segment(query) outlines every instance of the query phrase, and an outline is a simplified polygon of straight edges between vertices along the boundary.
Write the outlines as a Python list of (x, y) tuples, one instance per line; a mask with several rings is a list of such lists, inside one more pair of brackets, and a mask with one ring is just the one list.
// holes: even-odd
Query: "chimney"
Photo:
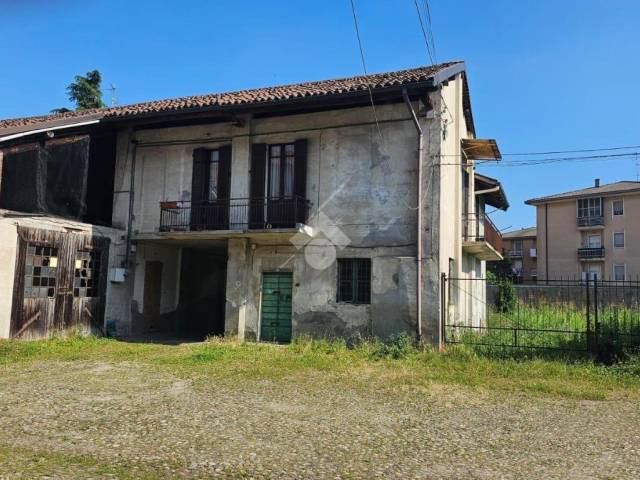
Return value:
[(600, 180), (601, 179), (597, 178), (595, 180), (595, 188), (601, 187), (600, 186)]

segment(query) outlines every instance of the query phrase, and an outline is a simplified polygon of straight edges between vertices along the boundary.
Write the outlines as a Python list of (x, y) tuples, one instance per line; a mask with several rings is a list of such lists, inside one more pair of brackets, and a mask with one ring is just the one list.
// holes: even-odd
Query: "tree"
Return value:
[[(84, 76), (79, 75), (75, 76), (75, 81), (68, 85), (67, 92), (70, 100), (76, 104), (76, 111), (81, 110), (97, 108), (103, 108), (105, 105), (102, 99), (101, 83), (102, 79), (99, 70), (94, 70), (89, 72)], [(63, 108), (54, 109), (50, 112), (57, 114), (68, 112), (72, 110), (63, 107)]]

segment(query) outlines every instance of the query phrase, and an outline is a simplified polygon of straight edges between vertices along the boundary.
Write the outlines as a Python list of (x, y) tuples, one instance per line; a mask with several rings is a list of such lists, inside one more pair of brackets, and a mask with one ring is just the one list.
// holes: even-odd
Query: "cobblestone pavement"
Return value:
[(0, 478), (213, 478), (492, 478), (551, 478), (574, 479), (597, 478), (640, 478), (640, 408), (634, 401), (588, 401), (500, 394), (450, 385), (400, 389), (391, 392), (343, 385), (337, 375), (314, 372), (279, 380), (244, 380), (240, 382), (221, 382), (205, 376), (179, 377), (161, 368), (125, 363), (47, 363), (15, 364), (0, 371)]

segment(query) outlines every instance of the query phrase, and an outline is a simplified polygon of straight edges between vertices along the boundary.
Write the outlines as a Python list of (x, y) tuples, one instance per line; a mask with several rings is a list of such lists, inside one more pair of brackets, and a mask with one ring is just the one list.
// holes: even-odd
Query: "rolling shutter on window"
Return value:
[(267, 145), (263, 143), (259, 143), (251, 145), (250, 191), (250, 200), (249, 227), (258, 229), (264, 227), (265, 220), (264, 215), (265, 179), (266, 159)]

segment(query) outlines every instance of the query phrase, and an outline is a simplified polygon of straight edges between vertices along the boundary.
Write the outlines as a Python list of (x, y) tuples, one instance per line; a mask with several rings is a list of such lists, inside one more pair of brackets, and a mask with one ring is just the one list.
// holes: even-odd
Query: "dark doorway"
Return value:
[(146, 329), (151, 331), (160, 329), (160, 309), (162, 278), (162, 262), (156, 261), (147, 261), (145, 265), (144, 291), (143, 308), (144, 321)]
[(223, 335), (225, 319), (227, 250), (226, 246), (219, 248), (214, 247), (202, 248), (183, 248), (182, 253), (180, 287), (179, 308), (181, 319), (180, 323), (186, 334), (205, 337), (209, 335)]

